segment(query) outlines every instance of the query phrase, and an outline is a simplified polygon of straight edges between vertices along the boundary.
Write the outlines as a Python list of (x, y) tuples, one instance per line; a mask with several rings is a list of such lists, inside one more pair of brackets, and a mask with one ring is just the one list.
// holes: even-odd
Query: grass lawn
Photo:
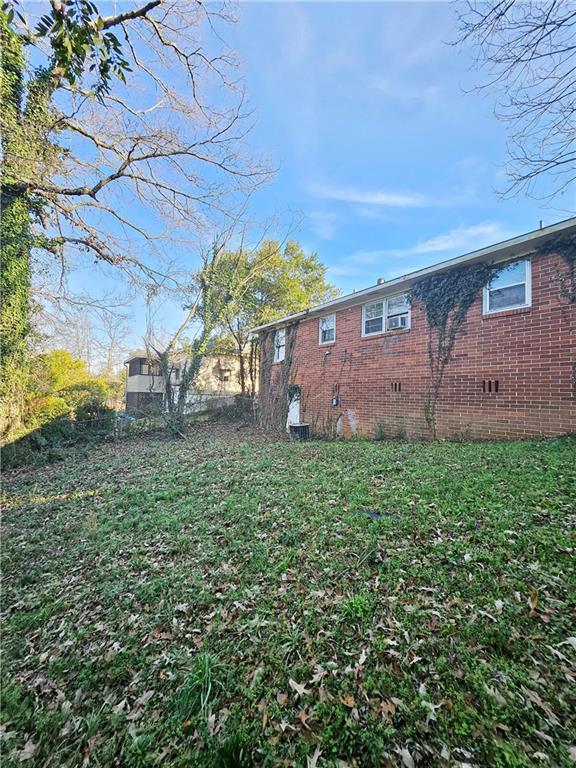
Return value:
[[(576, 515), (576, 442), (570, 439), (504, 444), (333, 442), (287, 443), (221, 426), (214, 437), (207, 426), (189, 441), (173, 442), (158, 437), (82, 450), (47, 468), (7, 473), (4, 485), (2, 723), (3, 766), (278, 766), (574, 766), (576, 757), (576, 595), (574, 526)], [(376, 519), (358, 512), (360, 508), (381, 513)]]

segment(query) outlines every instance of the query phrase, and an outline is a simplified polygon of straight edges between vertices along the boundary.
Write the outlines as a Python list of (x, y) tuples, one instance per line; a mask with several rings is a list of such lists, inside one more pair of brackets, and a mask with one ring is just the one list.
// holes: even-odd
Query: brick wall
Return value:
[[(532, 307), (482, 316), (482, 295), (478, 296), (458, 334), (452, 360), (447, 366), (438, 402), (436, 423), (438, 437), (515, 438), (556, 435), (576, 432), (576, 305), (569, 303), (561, 291), (559, 274), (566, 272), (566, 262), (556, 255), (532, 256)], [(361, 309), (359, 305), (336, 312), (336, 341), (330, 345), (318, 345), (318, 318), (303, 320), (293, 329), (296, 336), (291, 373), (292, 382), (301, 385), (301, 420), (310, 422), (316, 432), (373, 436), (378, 429), (388, 436), (429, 437), (430, 432), (423, 414), (429, 379), (427, 322), (422, 307), (412, 307), (411, 328), (365, 338), (361, 337)], [(330, 404), (334, 393), (340, 398), (337, 407)], [(277, 375), (277, 363), (272, 366), (272, 382)]]

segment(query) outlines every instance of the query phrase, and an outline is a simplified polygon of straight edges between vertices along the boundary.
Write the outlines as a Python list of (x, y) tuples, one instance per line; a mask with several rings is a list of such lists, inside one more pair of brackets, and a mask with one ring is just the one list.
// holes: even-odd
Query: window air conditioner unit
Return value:
[(397, 316), (388, 318), (388, 322), (387, 325), (388, 329), (392, 329), (405, 328), (407, 327), (407, 318), (406, 314), (401, 316)]

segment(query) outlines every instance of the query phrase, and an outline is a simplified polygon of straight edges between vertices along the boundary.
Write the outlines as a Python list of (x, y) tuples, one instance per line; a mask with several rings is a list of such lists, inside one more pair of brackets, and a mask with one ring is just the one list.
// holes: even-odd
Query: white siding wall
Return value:
[(126, 392), (149, 392), (164, 393), (164, 382), (163, 377), (157, 376), (152, 377), (148, 375), (136, 375), (132, 376), (128, 376), (126, 380)]
[[(207, 357), (202, 361), (196, 382), (196, 392), (204, 393), (230, 395), (236, 394), (240, 391), (238, 375), (239, 369), (239, 362), (234, 358), (221, 358)], [(126, 392), (151, 392), (164, 393), (164, 381), (162, 376), (139, 375), (127, 376), (126, 385)], [(228, 381), (221, 381), (219, 377), (221, 368), (227, 368), (230, 372)], [(172, 374), (172, 383), (174, 387), (178, 386), (179, 381)]]

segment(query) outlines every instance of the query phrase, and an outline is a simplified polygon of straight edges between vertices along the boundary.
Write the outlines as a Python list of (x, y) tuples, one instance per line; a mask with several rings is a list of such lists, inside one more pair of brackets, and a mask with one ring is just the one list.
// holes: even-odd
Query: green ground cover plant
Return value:
[[(7, 473), (4, 481), (2, 724), (0, 731), (3, 765), (54, 766), (335, 766), (573, 766), (576, 753), (576, 587), (573, 532), (576, 515), (576, 442), (571, 438), (510, 443), (287, 442), (227, 425), (202, 425), (189, 440), (174, 442), (159, 435), (77, 449), (56, 465)], [(359, 509), (378, 511), (377, 518), (358, 513)]]

